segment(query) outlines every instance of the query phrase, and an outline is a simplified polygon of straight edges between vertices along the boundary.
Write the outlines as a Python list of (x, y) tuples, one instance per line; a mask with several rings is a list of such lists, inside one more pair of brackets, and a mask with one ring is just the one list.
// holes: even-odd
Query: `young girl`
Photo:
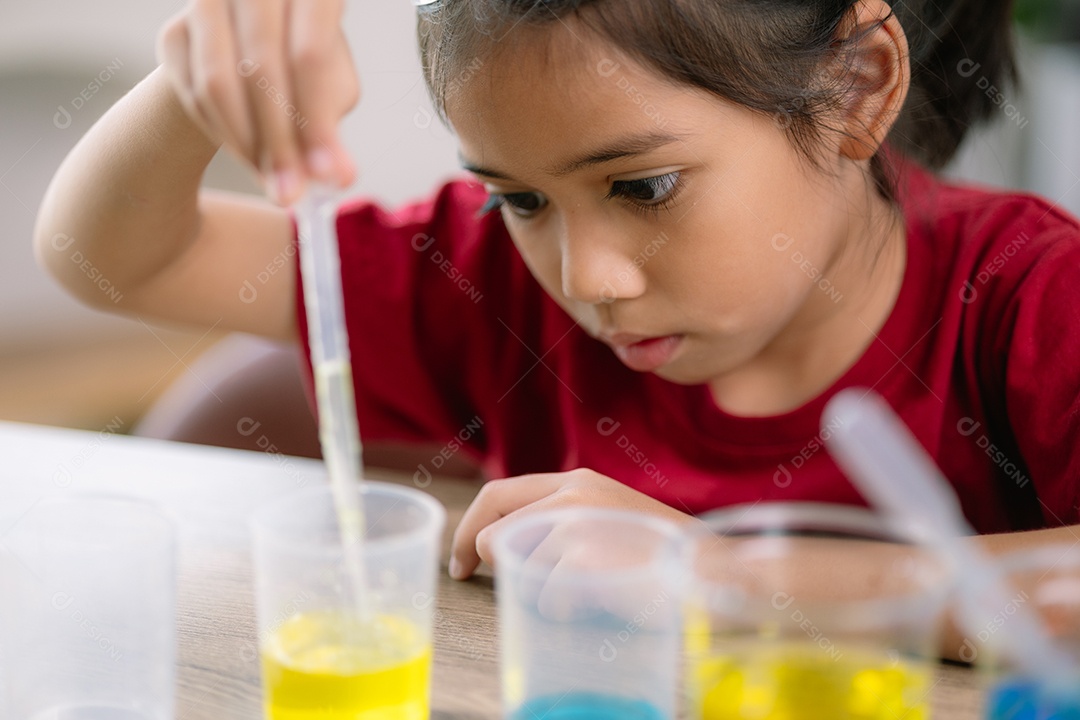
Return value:
[[(950, 159), (971, 123), (997, 109), (980, 87), (1000, 85), (1011, 71), (1008, 3), (859, 0), (440, 0), (419, 9), (420, 48), (432, 96), (459, 138), (462, 163), (479, 182), (451, 182), (429, 201), (394, 211), (361, 200), (343, 207), (338, 223), (360, 426), (366, 439), (431, 442), (466, 448), (492, 477), (457, 528), (450, 573), (464, 579), (489, 555), (489, 537), (507, 517), (569, 503), (630, 508), (678, 519), (733, 503), (780, 500), (863, 502), (823, 449), (822, 407), (842, 387), (872, 387), (895, 407), (954, 483), (968, 517), (994, 551), (1073, 538), (1080, 491), (1080, 230), (1075, 220), (1038, 198), (944, 184), (928, 171)], [(36, 241), (41, 260), (64, 285), (88, 302), (112, 308), (70, 255), (76, 250), (124, 294), (119, 305), (127, 313), (304, 341), (306, 332), (296, 274), (259, 272), (294, 256), (294, 226), (282, 207), (198, 190), (200, 176), (222, 142), (260, 169), (280, 206), (294, 201), (311, 178), (346, 185), (354, 174), (336, 135), (336, 123), (357, 98), (357, 87), (339, 26), (342, 0), (196, 0), (160, 37), (163, 65), (106, 115), (61, 166), (42, 207)]]

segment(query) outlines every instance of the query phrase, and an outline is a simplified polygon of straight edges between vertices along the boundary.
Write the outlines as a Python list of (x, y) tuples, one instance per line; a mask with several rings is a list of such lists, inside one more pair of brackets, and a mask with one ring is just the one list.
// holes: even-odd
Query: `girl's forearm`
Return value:
[[(1003, 555), (1014, 551), (1029, 550), (1048, 545), (1073, 545), (1080, 539), (1080, 527), (1066, 526), (1062, 527), (1024, 532), (1006, 533), (980, 536), (972, 539), (991, 555)], [(944, 658), (966, 662), (977, 662), (982, 649), (982, 643), (976, 632), (974, 637), (960, 629), (957, 619), (950, 614), (944, 631), (942, 651)], [(1033, 595), (1032, 588), (1016, 587), (1016, 593), (1024, 592), (1029, 596)], [(1002, 613), (1007, 612), (1008, 608), (1002, 608)]]
[[(198, 195), (202, 175), (218, 148), (187, 117), (159, 67), (112, 107), (77, 144), (57, 171), (42, 203), (35, 231), (35, 247), (40, 261), (70, 291), (91, 305), (123, 306), (124, 296), (132, 296), (139, 285), (175, 260), (195, 237), (199, 226)], [(102, 293), (103, 280), (116, 291)]]

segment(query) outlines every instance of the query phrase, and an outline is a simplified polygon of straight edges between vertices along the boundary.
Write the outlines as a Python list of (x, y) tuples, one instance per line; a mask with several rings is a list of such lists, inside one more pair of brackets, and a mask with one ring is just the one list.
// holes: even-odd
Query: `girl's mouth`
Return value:
[(612, 345), (616, 356), (630, 369), (640, 372), (653, 372), (671, 361), (684, 339), (684, 335), (669, 335), (640, 339), (635, 339), (631, 336), (615, 336), (609, 341)]

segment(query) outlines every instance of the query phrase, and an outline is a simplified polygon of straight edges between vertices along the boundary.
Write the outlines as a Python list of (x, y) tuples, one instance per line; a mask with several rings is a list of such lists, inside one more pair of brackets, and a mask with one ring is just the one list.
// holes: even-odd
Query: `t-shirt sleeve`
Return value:
[[(1032, 226), (1029, 233), (1021, 228), (1010, 244), (1004, 244), (982, 267), (983, 279), (1000, 271), (1003, 280), (1014, 272), (1022, 273), (1009, 297), (986, 320), (995, 324), (993, 354), (996, 377), (1004, 382), (1004, 408), (1019, 452), (1029, 473), (1047, 527), (1080, 523), (1080, 309), (1080, 228), (1070, 219), (1059, 215), (1051, 229)], [(1037, 245), (1037, 257), (1029, 264), (1020, 258), (1025, 254), (1019, 244), (1030, 242)], [(1043, 215), (1057, 214), (1047, 208)]]
[[(478, 211), (486, 196), (481, 186), (457, 180), (444, 186), (431, 200), (391, 210), (364, 199), (343, 205), (337, 218), (344, 302), (360, 431), (365, 440), (442, 444), (455, 443), (479, 461), (484, 457), (486, 440), (473, 391), (484, 356), (491, 344), (490, 320), (485, 317), (481, 300), (498, 302), (504, 285), (490, 281), (511, 245), (498, 213), (480, 218)], [(298, 279), (297, 308), (304, 355), (310, 373), (309, 341), (302, 286)]]

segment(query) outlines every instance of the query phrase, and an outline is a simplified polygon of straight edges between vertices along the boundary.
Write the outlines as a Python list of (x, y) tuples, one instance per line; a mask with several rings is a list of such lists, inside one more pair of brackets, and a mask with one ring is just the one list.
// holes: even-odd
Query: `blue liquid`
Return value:
[(665, 716), (653, 705), (644, 701), (617, 696), (592, 693), (571, 693), (564, 696), (546, 696), (532, 699), (524, 704), (511, 716), (511, 720), (536, 720), (540, 717), (544, 720), (665, 720)]
[(987, 720), (1080, 720), (1080, 687), (1053, 691), (1032, 680), (1014, 678), (1001, 682), (991, 690), (987, 703)]

